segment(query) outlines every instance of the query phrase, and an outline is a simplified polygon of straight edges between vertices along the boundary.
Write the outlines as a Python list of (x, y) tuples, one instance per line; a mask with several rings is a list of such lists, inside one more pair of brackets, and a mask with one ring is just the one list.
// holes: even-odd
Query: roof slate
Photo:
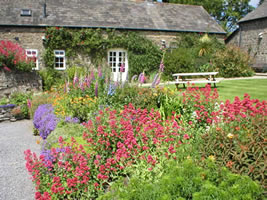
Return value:
[(252, 20), (264, 18), (267, 18), (267, 0), (265, 0), (261, 5), (251, 12), (246, 15), (245, 17), (238, 21), (240, 22), (237, 23), (240, 23)]
[[(88, 27), (126, 29), (148, 30), (169, 31), (202, 32), (207, 32), (225, 34), (225, 32), (210, 15), (206, 12), (202, 6), (196, 6), (176, 4), (141, 2), (133, 2), (102, 0), (46, 0), (47, 17), (43, 18), (43, 6), (44, 0), (14, 0), (10, 1), (6, 0), (0, 0), (0, 25), (33, 26), (52, 26), (75, 27)], [(21, 9), (32, 9), (32, 17), (20, 16)]]

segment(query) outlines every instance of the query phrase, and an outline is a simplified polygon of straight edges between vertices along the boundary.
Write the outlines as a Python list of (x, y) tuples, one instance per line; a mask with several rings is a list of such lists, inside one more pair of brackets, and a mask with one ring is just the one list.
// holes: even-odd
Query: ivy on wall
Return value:
[(107, 57), (107, 51), (112, 48), (121, 48), (127, 50), (128, 54), (129, 70), (129, 75), (132, 76), (140, 73), (144, 71), (148, 73), (158, 68), (162, 56), (162, 52), (159, 47), (150, 40), (135, 32), (126, 31), (120, 32), (114, 30), (88, 29), (71, 29), (55, 27), (46, 29), (46, 34), (44, 59), (46, 66), (53, 70), (54, 66), (54, 50), (65, 50), (67, 58), (75, 59), (79, 54), (90, 58), (92, 63), (96, 65), (101, 64)]

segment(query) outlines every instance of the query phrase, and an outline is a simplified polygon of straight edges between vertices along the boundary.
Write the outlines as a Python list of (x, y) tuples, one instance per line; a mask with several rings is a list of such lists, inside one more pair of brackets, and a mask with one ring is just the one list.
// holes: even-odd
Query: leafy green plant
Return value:
[(58, 143), (58, 139), (61, 135), (62, 138), (68, 142), (71, 142), (66, 140), (70, 139), (72, 137), (76, 138), (78, 143), (81, 144), (82, 144), (85, 142), (78, 138), (81, 138), (83, 133), (86, 129), (81, 125), (78, 123), (69, 123), (62, 121), (60, 121), (55, 130), (54, 129), (44, 142), (44, 146), (42, 146), (46, 149), (56, 148), (59, 147)]
[(250, 56), (239, 48), (234, 46), (227, 46), (226, 48), (217, 52), (212, 60), (213, 65), (215, 66), (217, 71), (219, 71), (219, 75), (225, 77), (242, 77), (251, 76), (254, 74), (252, 69), (251, 66), (252, 61)]
[(53, 85), (57, 85), (58, 84), (63, 83), (64, 80), (62, 79), (61, 74), (60, 72), (56, 70), (51, 68), (47, 68), (47, 69), (40, 70), (39, 73), (42, 78), (43, 85), (43, 89), (46, 90), (50, 90)]
[(163, 74), (165, 79), (173, 80), (172, 74), (176, 73), (189, 72), (193, 72), (195, 71), (194, 67), (195, 63), (195, 60), (191, 49), (181, 47), (169, 52), (167, 52), (165, 56), (164, 63), (165, 65), (164, 74)]
[(199, 167), (190, 159), (178, 164), (175, 162), (168, 163), (166, 167), (166, 171), (156, 182), (142, 181), (137, 177), (133, 177), (126, 181), (123, 179), (115, 184), (113, 184), (109, 190), (110, 191), (97, 199), (101, 200), (108, 199), (141, 200), (147, 199), (152, 200), (156, 200), (160, 199), (164, 200), (181, 199), (187, 200), (191, 199), (195, 200), (218, 199), (222, 200), (233, 199), (246, 199), (250, 200), (263, 199), (262, 190), (258, 184), (252, 181), (249, 177), (232, 174), (226, 168), (218, 169), (214, 163), (208, 160), (204, 168)]
[(10, 103), (14, 104), (20, 107), (20, 109), (19, 107), (20, 112), (17, 112), (20, 117), (21, 118), (29, 118), (29, 113), (30, 115), (27, 103), (32, 97), (32, 93), (26, 93), (16, 92), (12, 94), (10, 98)]

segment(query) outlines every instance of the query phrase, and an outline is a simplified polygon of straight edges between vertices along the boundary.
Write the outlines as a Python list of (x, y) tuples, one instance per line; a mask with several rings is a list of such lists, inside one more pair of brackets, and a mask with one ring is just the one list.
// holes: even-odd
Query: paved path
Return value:
[(39, 154), (40, 150), (40, 146), (36, 144), (37, 137), (34, 137), (32, 133), (32, 121), (28, 120), (21, 120), (23, 121), (11, 122), (1, 122), (0, 125), (0, 200), (33, 200), (35, 191), (29, 175), (25, 167), (24, 152), (26, 149), (30, 149), (35, 152)]

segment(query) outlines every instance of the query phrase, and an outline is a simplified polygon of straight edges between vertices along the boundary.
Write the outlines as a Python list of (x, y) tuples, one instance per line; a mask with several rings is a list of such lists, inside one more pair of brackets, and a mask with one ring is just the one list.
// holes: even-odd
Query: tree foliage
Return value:
[(207, 11), (227, 32), (231, 32), (232, 31), (236, 28), (238, 20), (239, 20), (251, 11), (253, 10), (253, 7), (249, 5), (249, 0), (211, 0), (213, 1), (207, 0), (169, 0), (169, 3), (189, 4), (192, 5), (200, 5), (204, 7)]

